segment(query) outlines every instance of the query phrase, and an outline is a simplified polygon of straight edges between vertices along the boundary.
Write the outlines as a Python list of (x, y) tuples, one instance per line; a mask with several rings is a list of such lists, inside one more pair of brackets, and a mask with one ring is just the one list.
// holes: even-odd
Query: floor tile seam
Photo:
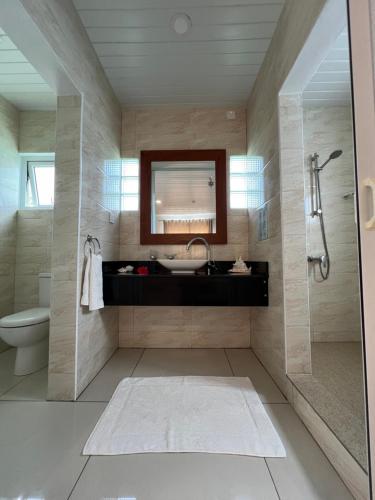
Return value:
[(75, 482), (67, 498), (67, 500), (69, 500), (74, 492), (74, 491), (80, 480), (87, 465), (90, 460), (91, 456), (88, 456)]
[(143, 348), (142, 351), (139, 356), (137, 361), (130, 374), (129, 377), (133, 377), (134, 374), (136, 369), (140, 363), (143, 358), (146, 351), (146, 348)]
[(281, 498), (277, 487), (276, 484), (275, 480), (273, 476), (266, 457), (264, 457), (264, 461), (267, 469), (275, 490), (277, 496), (279, 500), (281, 500)]

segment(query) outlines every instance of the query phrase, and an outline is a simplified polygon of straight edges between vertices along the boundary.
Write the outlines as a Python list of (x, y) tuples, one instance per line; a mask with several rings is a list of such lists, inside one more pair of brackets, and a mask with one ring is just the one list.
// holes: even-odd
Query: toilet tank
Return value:
[(40, 273), (39, 276), (39, 306), (44, 307), (49, 307), (50, 305), (50, 291), (51, 273)]

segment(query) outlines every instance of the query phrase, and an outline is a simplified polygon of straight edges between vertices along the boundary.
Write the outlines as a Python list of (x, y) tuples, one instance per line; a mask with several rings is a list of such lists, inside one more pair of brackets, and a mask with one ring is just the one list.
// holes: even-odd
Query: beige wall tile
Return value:
[(55, 152), (56, 142), (56, 111), (21, 111), (20, 117), (19, 152), (30, 153), (38, 153)]
[[(287, 336), (286, 344), (287, 352), (287, 371), (289, 374), (298, 373), (311, 373), (311, 360), (310, 337), (310, 330), (309, 326), (286, 326)], [(310, 342), (305, 342), (307, 338)]]
[[(248, 153), (262, 156), (266, 163), (273, 157), (279, 146), (278, 106), (279, 92), (309, 34), (325, 2), (321, 0), (312, 2), (308, 0), (291, 0), (286, 3), (267, 54), (251, 94), (247, 107), (248, 115), (247, 127), (248, 147)], [(285, 349), (285, 335), (283, 319), (283, 307), (277, 306), (272, 306), (265, 310), (256, 307), (253, 314), (252, 345), (255, 346), (256, 353), (281, 388), (286, 388)], [(249, 253), (252, 259), (264, 260), (270, 262), (270, 288), (278, 287), (281, 295), (283, 286), (282, 276), (282, 247), (281, 240), (274, 239), (275, 245), (258, 243), (255, 234), (250, 237), (250, 249)], [(275, 196), (278, 191), (276, 179), (271, 188), (267, 188), (267, 192)], [(295, 213), (301, 206), (295, 207), (292, 200), (287, 201)], [(304, 223), (298, 213), (296, 222), (303, 228)], [(293, 234), (293, 219), (289, 223), (289, 234)], [(269, 325), (270, 329), (258, 329), (265, 324)], [(269, 185), (272, 181), (267, 174), (266, 181)], [(297, 141), (302, 136), (298, 128)], [(302, 214), (304, 214), (304, 205), (302, 201)], [(279, 170), (278, 159), (275, 168)], [(291, 148), (295, 148), (295, 144), (291, 143)], [(278, 179), (278, 172), (273, 176)]]
[[(12, 104), (0, 96), (0, 214), (0, 260), (2, 264), (2, 270), (0, 276), (0, 317), (13, 313), (14, 309), (14, 293), (15, 273), (16, 251), (16, 213), (18, 206), (19, 184), (19, 177), (20, 173), (18, 151), (19, 119), (19, 112)], [(8, 272), (4, 268), (8, 268)]]
[(133, 322), (133, 327), (135, 332), (156, 332), (160, 331), (165, 332), (178, 333), (190, 335), (192, 322), (192, 307), (158, 307), (140, 306), (138, 307), (134, 307)]

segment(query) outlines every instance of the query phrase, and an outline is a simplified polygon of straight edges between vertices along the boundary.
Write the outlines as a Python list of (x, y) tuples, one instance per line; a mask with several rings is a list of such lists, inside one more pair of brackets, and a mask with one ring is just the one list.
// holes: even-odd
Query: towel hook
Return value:
[[(86, 245), (89, 245), (89, 248), (93, 250), (93, 251), (95, 254), (98, 249), (98, 252), (100, 252), (101, 248), (98, 238), (94, 237), (93, 236), (88, 234), (84, 246), (86, 250)], [(97, 246), (99, 248), (96, 248), (96, 244)]]

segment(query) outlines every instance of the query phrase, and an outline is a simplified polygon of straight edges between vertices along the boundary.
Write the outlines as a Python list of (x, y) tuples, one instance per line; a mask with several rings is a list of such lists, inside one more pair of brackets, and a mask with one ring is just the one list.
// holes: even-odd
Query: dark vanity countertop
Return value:
[[(206, 265), (194, 273), (173, 273), (156, 261), (108, 261), (103, 263), (103, 275), (107, 277), (114, 277), (127, 278), (131, 277), (135, 278), (145, 278), (158, 276), (163, 278), (180, 277), (193, 278), (197, 277), (218, 278), (233, 278), (237, 279), (242, 278), (259, 278), (268, 279), (268, 262), (252, 261), (245, 261), (248, 267), (251, 266), (251, 274), (236, 274), (227, 272), (232, 268), (233, 261), (215, 261), (217, 269), (213, 270), (208, 274)], [(149, 269), (149, 275), (140, 275), (135, 272), (129, 273), (119, 273), (117, 270), (122, 267), (126, 267), (128, 265), (133, 266), (135, 271), (138, 267), (145, 266)]]
[[(103, 293), (105, 305), (165, 306), (268, 306), (268, 262), (247, 262), (252, 268), (252, 274), (235, 275), (228, 272), (232, 267), (233, 261), (216, 261), (217, 270), (209, 275), (207, 271), (207, 265), (193, 274), (179, 273), (172, 273), (156, 261), (114, 261), (103, 263)], [(130, 265), (136, 269), (141, 266), (147, 266), (149, 270), (149, 275), (141, 275), (134, 273), (118, 273), (117, 269)]]

